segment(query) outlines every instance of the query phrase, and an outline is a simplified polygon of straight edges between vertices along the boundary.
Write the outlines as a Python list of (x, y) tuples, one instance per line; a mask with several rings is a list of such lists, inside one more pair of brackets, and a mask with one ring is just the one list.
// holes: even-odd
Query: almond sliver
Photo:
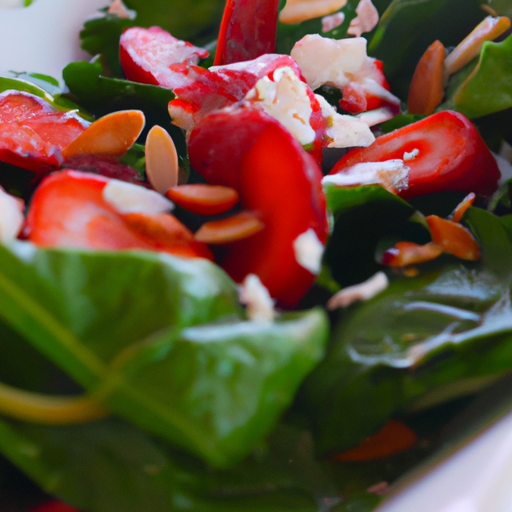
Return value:
[(220, 220), (207, 222), (203, 224), (199, 230), (195, 234), (196, 240), (209, 244), (223, 244), (232, 242), (246, 238), (258, 232), (264, 228), (263, 222), (259, 219), (257, 215), (251, 212), (244, 211), (237, 214)]
[(65, 159), (78, 154), (100, 154), (105, 155), (120, 156), (124, 155), (137, 139), (141, 132), (145, 124), (145, 118), (143, 112), (138, 110), (125, 110), (111, 113), (95, 121), (87, 128), (75, 139), (61, 151)]
[(199, 184), (185, 184), (170, 188), (165, 193), (166, 197), (178, 205), (192, 212), (204, 215), (214, 215), (226, 212), (235, 206), (238, 201), (238, 192), (233, 188), (219, 185)]
[(176, 186), (178, 182), (178, 175), (179, 167), (177, 150), (171, 137), (166, 130), (159, 126), (153, 126), (148, 134), (145, 145), (146, 167), (146, 174), (149, 181), (155, 190), (163, 194), (170, 188)]

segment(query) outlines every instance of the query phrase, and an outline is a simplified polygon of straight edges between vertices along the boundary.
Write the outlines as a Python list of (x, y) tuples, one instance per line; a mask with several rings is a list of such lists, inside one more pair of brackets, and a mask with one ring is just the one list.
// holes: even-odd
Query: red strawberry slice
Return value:
[(0, 94), (0, 161), (14, 165), (38, 173), (45, 173), (58, 168), (62, 161), (61, 150), (85, 130), (87, 123), (83, 120), (73, 111), (64, 112), (56, 109), (40, 97), (21, 91), (8, 90)]
[(219, 65), (254, 59), (262, 55), (275, 52), (275, 47), (277, 20), (279, 0), (227, 0), (220, 29), (215, 58), (215, 64)]
[(318, 165), (282, 125), (264, 112), (254, 109), (238, 109), (221, 111), (211, 114), (198, 123), (191, 133), (189, 143), (189, 153), (192, 166), (212, 184), (234, 187), (238, 192), (242, 209), (251, 211), (257, 215), (264, 224), (264, 228), (253, 236), (227, 245), (225, 249), (226, 254), (219, 264), (239, 283), (250, 273), (258, 275), (273, 297), (283, 306), (291, 307), (297, 303), (314, 281), (316, 275), (299, 263), (294, 245), (300, 235), (309, 232), (323, 245), (327, 236), (327, 223), (321, 183), (321, 173)]
[(409, 186), (399, 193), (403, 198), (411, 198), (418, 195), (444, 191), (472, 192), (486, 196), (491, 194), (497, 189), (500, 173), (495, 159), (475, 127), (466, 117), (456, 111), (442, 111), (377, 138), (374, 143), (367, 147), (354, 149), (341, 158), (334, 167), (330, 174), (343, 173), (356, 164), (366, 162), (381, 162), (393, 159), (404, 159), (405, 165), (409, 167)]
[(169, 69), (169, 65), (180, 63), (197, 64), (199, 59), (208, 57), (209, 51), (194, 46), (190, 43), (177, 39), (168, 32), (157, 26), (147, 28), (131, 27), (122, 34), (120, 40), (120, 58), (122, 67), (127, 79), (138, 82), (172, 88), (175, 87), (176, 73)]
[[(52, 174), (44, 179), (34, 194), (27, 217), (27, 238), (37, 245), (48, 247), (56, 246), (105, 250), (140, 249), (166, 252), (185, 257), (203, 257), (211, 259), (211, 253), (207, 246), (195, 240), (192, 233), (172, 215), (165, 213), (127, 210), (122, 212), (106, 195), (106, 187), (112, 184), (123, 183), (96, 175), (72, 170), (68, 170)], [(123, 187), (134, 187), (156, 197), (157, 193), (137, 186), (124, 183)]]

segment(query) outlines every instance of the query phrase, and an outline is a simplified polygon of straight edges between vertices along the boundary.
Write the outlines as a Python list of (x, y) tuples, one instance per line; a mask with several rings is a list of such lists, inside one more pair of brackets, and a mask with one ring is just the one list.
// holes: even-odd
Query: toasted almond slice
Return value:
[(422, 114), (427, 115), (432, 113), (437, 106), (442, 101), (444, 94), (443, 81), (443, 77), (445, 53), (445, 47), (439, 40), (435, 40), (427, 49), (417, 64), (410, 86), (407, 103), (409, 112), (417, 114)]
[(243, 211), (237, 214), (220, 220), (207, 222), (203, 224), (199, 230), (195, 234), (196, 240), (210, 244), (223, 244), (232, 242), (246, 238), (258, 232), (264, 228), (264, 224), (254, 213), (247, 211)]
[(403, 241), (395, 244), (395, 246), (385, 252), (383, 256), (382, 263), (389, 266), (399, 268), (426, 262), (434, 259), (441, 255), (443, 251), (440, 247), (432, 242), (422, 245), (411, 242)]
[(458, 204), (454, 211), (452, 215), (452, 221), (458, 223), (462, 218), (469, 207), (471, 207), (474, 202), (476, 197), (475, 193), (471, 192)]
[(233, 188), (219, 185), (199, 184), (185, 184), (169, 188), (165, 193), (166, 197), (178, 205), (192, 212), (204, 215), (214, 215), (226, 212), (235, 206), (239, 198), (238, 192)]
[(337, 11), (346, 5), (347, 0), (287, 0), (285, 7), (282, 10), (279, 15), (279, 21), (283, 23), (290, 24), (299, 23), (311, 19), (317, 18), (331, 14)]
[(484, 42), (493, 40), (510, 28), (511, 24), (511, 20), (507, 16), (496, 17), (488, 16), (481, 22), (474, 29), (445, 59), (445, 82), (449, 76), (462, 68), (466, 64), (479, 54)]
[(171, 137), (166, 130), (159, 126), (153, 126), (148, 133), (145, 145), (146, 167), (146, 174), (149, 181), (156, 191), (163, 194), (170, 188), (176, 186), (178, 182), (179, 167), (177, 150)]
[(429, 215), (426, 218), (430, 228), (434, 244), (439, 245), (443, 251), (465, 260), (474, 261), (480, 259), (480, 248), (470, 231), (460, 224), (449, 220), (444, 219), (435, 215)]
[(120, 156), (124, 155), (137, 139), (141, 132), (145, 124), (145, 118), (143, 112), (138, 110), (127, 110), (114, 112), (96, 120), (75, 139), (61, 151), (65, 159), (78, 154), (99, 154), (116, 156)]

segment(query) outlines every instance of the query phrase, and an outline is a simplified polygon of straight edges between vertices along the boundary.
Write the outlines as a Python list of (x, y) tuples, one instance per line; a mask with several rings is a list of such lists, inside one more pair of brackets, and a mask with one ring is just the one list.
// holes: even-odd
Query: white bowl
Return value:
[(87, 60), (91, 57), (80, 49), (79, 33), (86, 18), (96, 13), (98, 9), (109, 5), (109, 0), (36, 0), (28, 7), (14, 7), (0, 9), (0, 72), (14, 71), (19, 72), (32, 72), (50, 75), (62, 82), (62, 69), (70, 62), (78, 60)]

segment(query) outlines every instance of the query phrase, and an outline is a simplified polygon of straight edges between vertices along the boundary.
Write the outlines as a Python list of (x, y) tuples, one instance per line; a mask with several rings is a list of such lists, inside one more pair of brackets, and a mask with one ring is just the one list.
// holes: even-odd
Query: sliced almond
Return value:
[(264, 228), (263, 222), (259, 219), (257, 215), (251, 212), (244, 211), (237, 214), (220, 220), (207, 222), (203, 224), (199, 230), (195, 234), (196, 240), (210, 244), (225, 244), (246, 238), (258, 232)]
[(458, 204), (454, 211), (452, 215), (452, 221), (458, 223), (462, 218), (467, 210), (472, 206), (474, 202), (476, 197), (475, 193), (471, 192)]
[(427, 49), (417, 64), (410, 86), (407, 103), (409, 112), (416, 114), (430, 115), (442, 100), (444, 95), (443, 80), (445, 49), (444, 45), (437, 39)]
[(425, 218), (429, 225), (434, 243), (442, 248), (443, 252), (448, 253), (465, 260), (474, 261), (480, 259), (480, 248), (470, 231), (460, 224), (449, 220), (444, 219), (435, 215), (430, 215)]
[(171, 137), (166, 130), (159, 126), (153, 126), (149, 132), (145, 143), (146, 173), (148, 180), (156, 191), (163, 194), (170, 188), (176, 186), (178, 182), (179, 167), (177, 150)]
[(337, 11), (346, 5), (347, 0), (287, 0), (285, 7), (282, 10), (279, 15), (279, 21), (283, 23), (290, 24), (299, 23), (311, 19), (317, 18), (331, 14)]
[(166, 197), (178, 205), (192, 212), (204, 215), (214, 215), (226, 212), (235, 206), (239, 199), (238, 192), (233, 188), (219, 185), (199, 184), (185, 184), (169, 188), (165, 193)]
[(401, 268), (430, 261), (436, 258), (442, 254), (442, 250), (441, 247), (431, 242), (422, 245), (412, 242), (403, 241), (395, 244), (395, 246), (385, 252), (383, 256), (382, 263), (392, 267)]
[(479, 54), (484, 42), (495, 39), (511, 27), (511, 21), (507, 16), (496, 17), (488, 16), (481, 22), (474, 29), (445, 59), (445, 81), (452, 74), (459, 70)]
[(145, 118), (143, 112), (138, 110), (125, 110), (111, 113), (95, 121), (87, 128), (75, 139), (61, 151), (65, 159), (78, 154), (100, 154), (105, 155), (120, 156), (124, 155), (135, 142), (139, 136), (145, 124)]

